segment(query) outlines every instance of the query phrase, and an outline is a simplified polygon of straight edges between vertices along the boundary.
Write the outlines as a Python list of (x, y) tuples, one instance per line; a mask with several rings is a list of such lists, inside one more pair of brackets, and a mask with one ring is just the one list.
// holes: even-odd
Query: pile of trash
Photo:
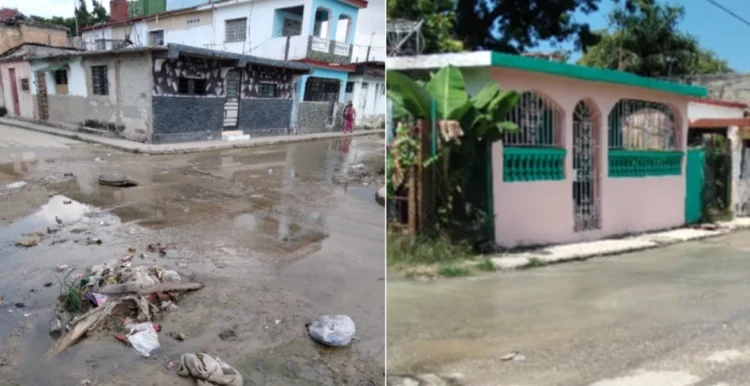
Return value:
[(134, 266), (129, 262), (124, 262), (113, 259), (104, 264), (88, 267), (85, 272), (77, 274), (72, 281), (67, 281), (73, 270), (69, 271), (67, 276), (61, 281), (61, 291), (55, 317), (50, 324), (50, 335), (59, 338), (46, 354), (56, 356), (74, 344), (90, 331), (101, 329), (125, 332), (114, 336), (119, 340), (130, 345), (142, 356), (148, 357), (150, 352), (159, 347), (158, 339), (159, 325), (152, 322), (158, 313), (177, 309), (177, 302), (185, 292), (202, 288), (203, 284), (184, 281), (176, 271), (166, 270), (157, 266)]

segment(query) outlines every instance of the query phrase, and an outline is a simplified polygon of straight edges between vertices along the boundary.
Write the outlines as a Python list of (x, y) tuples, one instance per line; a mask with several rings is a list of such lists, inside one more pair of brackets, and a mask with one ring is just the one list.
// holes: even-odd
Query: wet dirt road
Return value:
[[(0, 126), (0, 297), (0, 385), (78, 385), (87, 378), (95, 385), (192, 385), (195, 381), (177, 376), (167, 365), (185, 352), (204, 350), (239, 369), (248, 385), (382, 385), (384, 370), (384, 210), (374, 202), (375, 184), (365, 186), (357, 179), (342, 187), (352, 173), (350, 165), (382, 163), (383, 139), (377, 137), (315, 142), (242, 150), (167, 156), (136, 155)], [(143, 253), (147, 244), (158, 242), (170, 245), (165, 257), (148, 253), (145, 259), (134, 258), (134, 264), (156, 264), (206, 284), (203, 289), (191, 293), (179, 303), (180, 309), (163, 315), (159, 349), (147, 360), (116, 341), (108, 331), (91, 334), (54, 360), (42, 357), (53, 341), (47, 333), (59, 290), (56, 265), (66, 264), (81, 271), (87, 266), (124, 256), (131, 245)], [(349, 314), (357, 324), (357, 340), (352, 347), (331, 351), (315, 344), (307, 337), (304, 324), (317, 314)], [(62, 229), (35, 247), (24, 249), (13, 245), (25, 233), (43, 230), (57, 219), (63, 222)], [(124, 173), (141, 184), (130, 189), (98, 186), (96, 176), (108, 172)], [(167, 336), (169, 332), (183, 332), (188, 338), (181, 343)], [(236, 336), (221, 340), (218, 333), (231, 328)], [(86, 238), (101, 238), (102, 245), (87, 245)], [(6, 185), (25, 180), (24, 187), (9, 189)], [(21, 301), (26, 308), (14, 307)]]
[[(388, 277), (388, 385), (555, 386), (585, 385), (600, 386), (738, 386), (750, 384), (750, 231), (714, 239), (624, 255), (510, 273), (501, 273), (465, 279), (445, 279), (427, 283)], [(514, 359), (506, 355), (514, 352), (520, 353)]]

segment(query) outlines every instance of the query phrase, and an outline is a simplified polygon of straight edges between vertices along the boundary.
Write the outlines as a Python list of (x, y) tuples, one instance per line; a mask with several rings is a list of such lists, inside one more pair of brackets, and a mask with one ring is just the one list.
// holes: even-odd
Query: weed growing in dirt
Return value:
[(476, 268), (481, 271), (490, 272), (492, 272), (496, 270), (494, 263), (490, 260), (489, 259), (485, 259), (480, 263), (476, 265)]
[(472, 259), (474, 256), (470, 249), (467, 245), (451, 243), (447, 238), (438, 236), (434, 237), (423, 236), (411, 238), (393, 233), (387, 234), (387, 259), (388, 265), (396, 265), (401, 264), (410, 265), (433, 264), (450, 263)]
[(533, 268), (544, 267), (550, 264), (548, 262), (535, 257), (530, 259), (529, 258), (529, 263), (526, 268)]
[(465, 267), (455, 266), (444, 266), (439, 269), (438, 273), (442, 276), (447, 277), (459, 277), (468, 276), (471, 274), (471, 270)]
[(60, 284), (60, 295), (61, 299), (64, 299), (64, 305), (66, 310), (71, 313), (77, 313), (83, 310), (83, 290), (81, 287), (80, 280), (69, 280), (69, 277), (74, 270), (72, 268), (63, 278), (57, 277)]

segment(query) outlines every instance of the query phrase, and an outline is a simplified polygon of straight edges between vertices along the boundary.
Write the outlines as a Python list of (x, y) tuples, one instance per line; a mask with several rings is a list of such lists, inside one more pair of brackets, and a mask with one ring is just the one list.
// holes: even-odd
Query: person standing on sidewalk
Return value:
[(356, 117), (356, 113), (353, 107), (352, 101), (348, 101), (345, 107), (343, 112), (344, 124), (344, 133), (352, 133), (353, 131), (354, 122)]

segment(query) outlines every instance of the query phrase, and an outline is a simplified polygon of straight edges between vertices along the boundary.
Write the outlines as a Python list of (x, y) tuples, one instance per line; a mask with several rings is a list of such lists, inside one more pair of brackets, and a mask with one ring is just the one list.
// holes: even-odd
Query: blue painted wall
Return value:
[(338, 71), (329, 69), (313, 68), (312, 74), (300, 76), (297, 82), (297, 94), (300, 101), (304, 101), (305, 85), (307, 80), (310, 76), (317, 77), (335, 79), (340, 80), (339, 101), (340, 103), (344, 103), (345, 99), (345, 89), (349, 73), (345, 71)]
[(302, 16), (283, 11), (279, 9), (276, 9), (274, 14), (273, 33), (273, 37), (281, 37), (282, 35), (283, 22), (285, 18), (288, 19), (300, 21), (302, 24)]
[(315, 22), (315, 15), (318, 8), (326, 8), (332, 12), (329, 25), (328, 38), (330, 40), (335, 40), (339, 17), (343, 14), (351, 17), (351, 32), (347, 39), (346, 43), (352, 44), (355, 36), (359, 8), (338, 0), (313, 0), (312, 10), (313, 10), (311, 18), (310, 31), (307, 31), (308, 35), (312, 35)]

